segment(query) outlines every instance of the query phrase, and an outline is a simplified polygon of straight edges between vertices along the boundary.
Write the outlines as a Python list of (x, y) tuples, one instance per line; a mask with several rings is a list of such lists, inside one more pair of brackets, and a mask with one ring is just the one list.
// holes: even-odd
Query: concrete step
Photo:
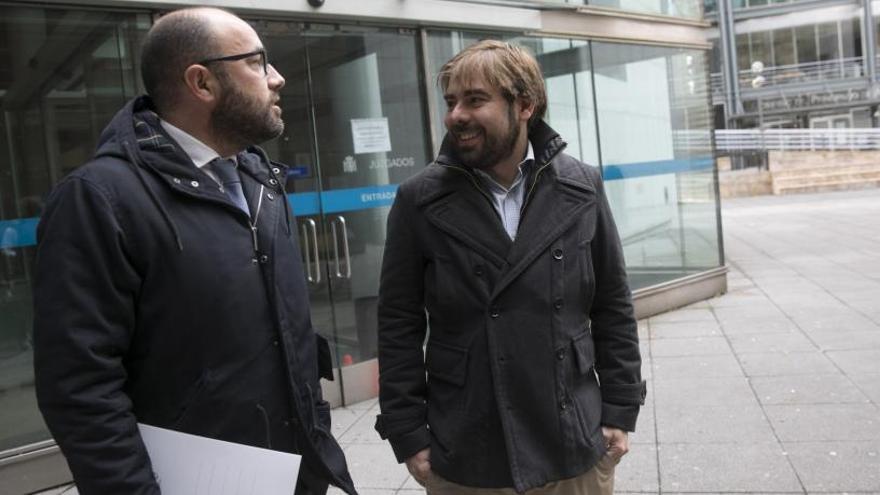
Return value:
[(873, 180), (843, 181), (830, 183), (818, 184), (808, 184), (797, 186), (789, 186), (778, 188), (774, 187), (774, 194), (783, 195), (792, 194), (807, 193), (828, 192), (850, 190), (854, 190), (880, 187), (880, 179)]
[(880, 165), (880, 152), (875, 150), (855, 151), (832, 151), (828, 150), (820, 151), (770, 151), (770, 168), (772, 172), (800, 169), (821, 168), (834, 164), (839, 165), (843, 164), (852, 165)]
[(807, 167), (802, 167), (783, 169), (776, 168), (772, 170), (774, 177), (799, 176), (822, 175), (838, 173), (854, 173), (880, 171), (880, 163), (855, 163), (837, 164), (832, 161), (827, 164)]
[(843, 171), (831, 173), (820, 174), (779, 176), (774, 174), (773, 179), (774, 187), (777, 185), (790, 185), (831, 183), (838, 182), (861, 181), (880, 180), (880, 170), (872, 171)]

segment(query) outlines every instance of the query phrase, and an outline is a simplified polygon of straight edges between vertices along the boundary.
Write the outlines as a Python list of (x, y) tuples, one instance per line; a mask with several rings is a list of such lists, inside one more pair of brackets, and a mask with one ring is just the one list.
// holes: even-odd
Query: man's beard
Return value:
[(284, 131), (284, 123), (282, 119), (274, 114), (271, 103), (264, 106), (256, 99), (249, 96), (239, 90), (230, 80), (220, 76), (223, 91), (220, 101), (212, 113), (212, 125), (216, 134), (236, 145), (242, 147), (259, 144), (277, 137)]
[(498, 136), (489, 135), (484, 128), (480, 128), (468, 126), (456, 126), (451, 129), (455, 134), (477, 130), (483, 135), (483, 144), (480, 149), (464, 150), (458, 146), (457, 141), (453, 139), (453, 146), (462, 164), (475, 169), (485, 169), (493, 167), (512, 153), (521, 131), (517, 124), (514, 104), (510, 104), (508, 114), (508, 124), (506, 132), (502, 135)]

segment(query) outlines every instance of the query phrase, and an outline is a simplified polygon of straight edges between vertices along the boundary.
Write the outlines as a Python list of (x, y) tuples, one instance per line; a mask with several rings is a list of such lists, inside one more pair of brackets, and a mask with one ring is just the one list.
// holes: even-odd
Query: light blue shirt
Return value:
[(510, 187), (506, 188), (497, 182), (488, 174), (480, 170), (475, 169), (476, 174), (481, 178), (488, 189), (494, 206), (502, 222), (504, 228), (511, 240), (515, 240), (517, 234), (521, 211), (525, 197), (528, 169), (534, 162), (534, 156), (531, 143), (527, 142), (527, 150), (524, 160), (519, 164), (517, 175)]

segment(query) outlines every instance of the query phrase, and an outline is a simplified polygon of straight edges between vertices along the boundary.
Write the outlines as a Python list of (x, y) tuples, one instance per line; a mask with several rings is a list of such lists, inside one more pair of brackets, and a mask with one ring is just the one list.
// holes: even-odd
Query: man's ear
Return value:
[(519, 111), (519, 119), (523, 121), (527, 121), (531, 118), (535, 111), (536, 107), (535, 102), (529, 99), (523, 98), (521, 97), (517, 99), (517, 104)]
[(187, 91), (195, 98), (206, 103), (215, 101), (218, 98), (219, 84), (214, 74), (203, 65), (194, 64), (187, 67), (184, 73), (184, 81)]

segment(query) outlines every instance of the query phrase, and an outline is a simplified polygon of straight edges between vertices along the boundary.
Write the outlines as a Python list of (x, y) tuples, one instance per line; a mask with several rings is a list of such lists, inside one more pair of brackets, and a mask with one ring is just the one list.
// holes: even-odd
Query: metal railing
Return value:
[(716, 149), (720, 154), (732, 152), (757, 150), (764, 151), (794, 151), (839, 150), (855, 151), (860, 150), (880, 150), (880, 128), (849, 128), (847, 129), (759, 129), (737, 130), (715, 130)]
[[(825, 61), (766, 67), (757, 74), (751, 70), (740, 70), (738, 74), (741, 89), (768, 87), (807, 82), (817, 82), (842, 79), (863, 77), (865, 73), (863, 56)], [(713, 97), (719, 97), (724, 95), (724, 90), (721, 73), (714, 73), (709, 76)]]

